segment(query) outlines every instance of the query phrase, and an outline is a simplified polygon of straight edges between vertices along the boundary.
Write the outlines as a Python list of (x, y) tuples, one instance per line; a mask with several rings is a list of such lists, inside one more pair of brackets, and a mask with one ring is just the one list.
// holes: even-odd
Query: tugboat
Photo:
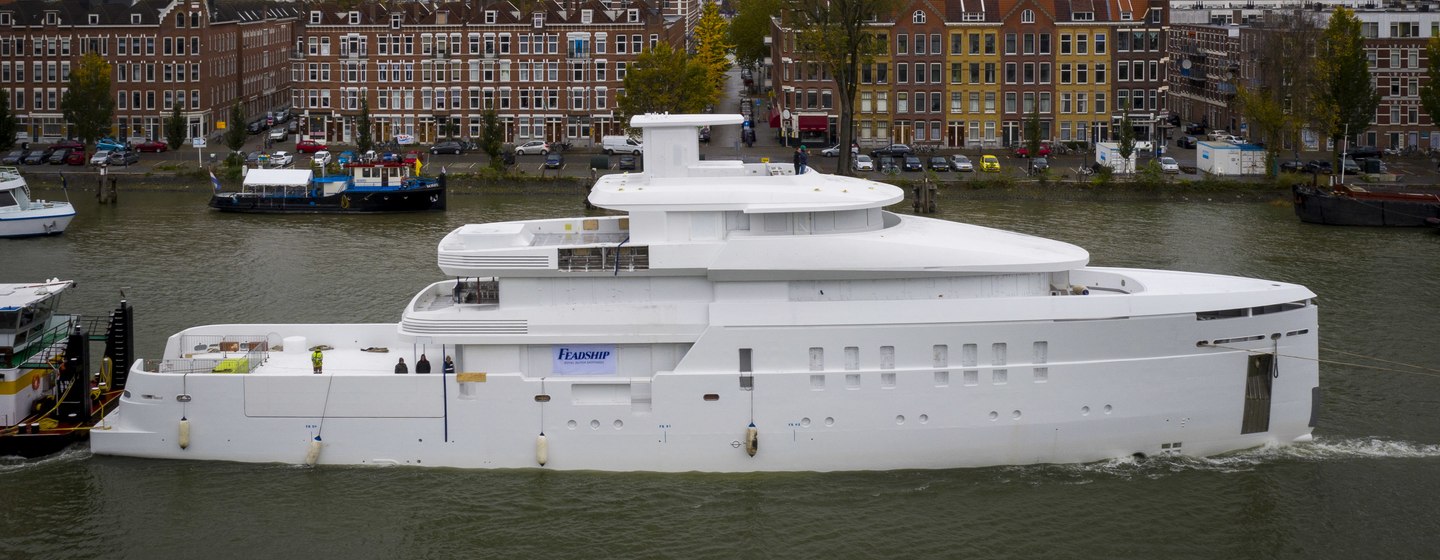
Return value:
[(1408, 227), (1421, 227), (1434, 225), (1428, 220), (1440, 219), (1440, 192), (1371, 191), (1357, 186), (1337, 185), (1328, 190), (1306, 185), (1297, 185), (1293, 188), (1295, 213), (1303, 222), (1330, 225)]
[(253, 169), (247, 172), (241, 192), (219, 192), (218, 184), (208, 206), (224, 212), (263, 213), (341, 213), (354, 214), (400, 212), (443, 211), (446, 206), (446, 180), (444, 172), (437, 178), (413, 176), (418, 166), (395, 162), (359, 162), (345, 164), (346, 174), (317, 177), (308, 169)]
[(29, 186), (15, 167), (0, 167), (0, 237), (22, 237), (52, 235), (58, 235), (64, 231), (75, 215), (75, 211), (70, 202), (31, 200)]
[[(75, 282), (54, 279), (36, 284), (0, 284), (0, 457), (35, 458), (53, 454), (72, 444), (88, 439), (90, 428), (117, 405), (126, 383), (133, 358), (133, 311), (125, 301), (107, 317), (87, 318), (56, 313), (61, 293), (73, 287)], [(97, 374), (91, 371), (90, 342), (103, 340), (105, 347)]]

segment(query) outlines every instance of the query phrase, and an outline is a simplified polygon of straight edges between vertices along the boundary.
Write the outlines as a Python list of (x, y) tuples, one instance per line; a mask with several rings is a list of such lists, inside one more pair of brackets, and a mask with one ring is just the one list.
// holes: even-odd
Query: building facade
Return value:
[(603, 134), (621, 134), (625, 124), (617, 119), (615, 109), (629, 64), (633, 65), (640, 53), (662, 41), (679, 48), (685, 39), (683, 20), (669, 18), (642, 2), (608, 3), (595, 1), (564, 4), (544, 3), (536, 11), (522, 13), (511, 3), (476, 4), (366, 3), (347, 10), (328, 3), (306, 7), (290, 59), (293, 106), (302, 119), (302, 135), (321, 141), (354, 142), (362, 99), (367, 100), (373, 137), (382, 142), (406, 135), (426, 144), (440, 138), (479, 138), (485, 111), (494, 110), (505, 125), (506, 141), (573, 141), (581, 145), (599, 141)]
[[(915, 0), (870, 25), (873, 35), (887, 47), (862, 69), (855, 110), (856, 140), (866, 146), (895, 142), (950, 147), (1016, 146), (1024, 141), (1026, 120), (1037, 117), (1041, 139), (1085, 143), (1109, 139), (1121, 117), (1116, 99), (1122, 99), (1140, 138), (1148, 138), (1166, 115), (1163, 67), (1166, 13), (1164, 0), (1078, 2), (1050, 0), (953, 0), (946, 2)], [(773, 22), (772, 39), (777, 112), (803, 116), (819, 112), (827, 117), (832, 137), (838, 130), (838, 104), (824, 102), (836, 87), (820, 67), (795, 49), (795, 31), (778, 18)], [(803, 124), (786, 123), (785, 130), (805, 132)], [(1124, 76), (1116, 70), (1123, 62)]]
[(116, 107), (113, 135), (132, 138), (164, 138), (163, 123), (178, 105), (189, 137), (211, 136), (228, 117), (230, 107), (238, 102), (250, 116), (282, 108), (289, 100), (285, 52), (292, 39), (295, 11), (288, 5), (252, 3), (215, 4), (188, 0), (138, 0), (133, 3), (104, 3), (75, 0), (44, 1), (24, 0), (0, 4), (0, 88), (7, 89), (20, 128), (19, 141), (50, 142), (73, 135), (60, 110), (71, 70), (86, 53), (97, 52), (111, 64)]

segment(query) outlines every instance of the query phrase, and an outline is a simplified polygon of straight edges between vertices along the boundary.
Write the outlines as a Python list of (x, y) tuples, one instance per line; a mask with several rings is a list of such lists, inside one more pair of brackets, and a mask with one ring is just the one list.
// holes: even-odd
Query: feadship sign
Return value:
[(553, 347), (552, 353), (554, 374), (593, 375), (614, 374), (616, 370), (616, 354), (614, 345), (567, 345)]

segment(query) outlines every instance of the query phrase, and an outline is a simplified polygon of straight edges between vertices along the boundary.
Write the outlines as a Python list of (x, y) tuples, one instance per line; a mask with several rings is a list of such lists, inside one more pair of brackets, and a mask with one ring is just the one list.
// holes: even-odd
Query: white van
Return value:
[(625, 136), (614, 135), (616, 136), (604, 136), (602, 139), (602, 148), (605, 153), (609, 155), (613, 155), (618, 153), (639, 155), (643, 155), (643, 143)]

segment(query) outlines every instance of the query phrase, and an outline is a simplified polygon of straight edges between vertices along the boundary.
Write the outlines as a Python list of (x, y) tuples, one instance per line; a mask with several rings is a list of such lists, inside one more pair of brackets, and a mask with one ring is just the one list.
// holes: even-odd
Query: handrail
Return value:
[[(5, 367), (36, 368), (49, 367), (49, 360), (56, 355), (57, 351), (53, 349), (54, 345), (68, 336), (76, 318), (64, 316), (62, 322), (42, 332), (36, 339), (32, 339), (21, 351), (10, 356), (5, 361)], [(46, 354), (38, 361), (32, 362), (31, 358), (42, 353)]]

